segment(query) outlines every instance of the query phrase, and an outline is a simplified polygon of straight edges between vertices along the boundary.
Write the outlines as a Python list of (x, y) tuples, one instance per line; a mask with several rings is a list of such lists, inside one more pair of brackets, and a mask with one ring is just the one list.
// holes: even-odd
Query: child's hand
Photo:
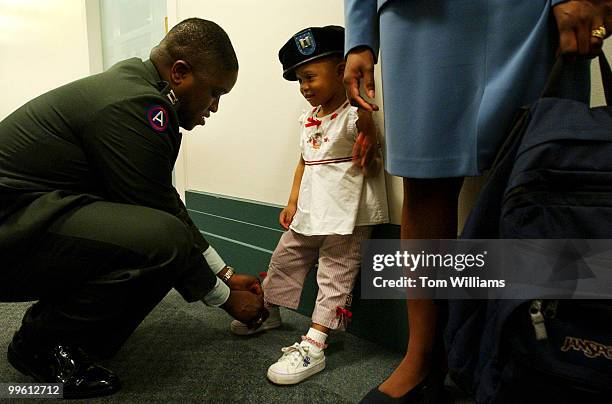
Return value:
[(279, 216), (279, 221), (281, 226), (286, 230), (288, 230), (290, 225), (291, 225), (292, 221), (297, 209), (297, 205), (288, 205), (288, 206), (284, 208), (281, 212)]
[(377, 130), (371, 112), (361, 109), (357, 109), (358, 119), (356, 123), (358, 132), (357, 138), (353, 147), (353, 153), (354, 165), (360, 169), (364, 176), (372, 176), (377, 175), (382, 165), (381, 159), (379, 155), (377, 143)]
[(377, 145), (367, 136), (363, 133), (359, 133), (356, 141), (353, 147), (353, 164), (359, 168), (365, 177), (377, 175), (382, 165), (380, 157), (378, 154)]

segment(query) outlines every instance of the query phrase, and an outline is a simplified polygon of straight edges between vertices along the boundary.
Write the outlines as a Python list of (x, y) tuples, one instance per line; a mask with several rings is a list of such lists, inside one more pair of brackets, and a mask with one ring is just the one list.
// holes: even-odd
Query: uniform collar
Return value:
[(147, 59), (143, 64), (148, 74), (147, 78), (149, 82), (157, 88), (164, 97), (168, 99), (169, 103), (173, 106), (175, 110), (177, 109), (179, 104), (178, 100), (174, 94), (169, 83), (163, 80), (159, 74), (155, 66), (150, 59)]

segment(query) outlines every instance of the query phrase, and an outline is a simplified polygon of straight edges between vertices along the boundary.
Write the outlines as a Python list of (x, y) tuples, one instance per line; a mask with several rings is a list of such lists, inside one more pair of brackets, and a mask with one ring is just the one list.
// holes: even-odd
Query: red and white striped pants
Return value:
[(297, 233), (290, 229), (283, 234), (272, 256), (268, 271), (262, 285), (266, 302), (272, 304), (294, 309), (298, 307), (305, 277), (318, 259), (317, 281), (319, 289), (315, 307), (312, 317), (313, 322), (332, 329), (343, 328), (343, 324), (337, 316), (337, 307), (344, 307), (352, 290), (360, 267), (361, 255), (361, 242), (369, 238), (372, 230), (372, 226), (357, 226), (351, 235), (333, 235), (307, 236)]

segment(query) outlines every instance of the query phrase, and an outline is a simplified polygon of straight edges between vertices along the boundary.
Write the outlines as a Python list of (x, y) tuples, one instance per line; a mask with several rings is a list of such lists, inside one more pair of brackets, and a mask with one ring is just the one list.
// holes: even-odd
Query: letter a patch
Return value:
[(147, 117), (149, 123), (154, 130), (160, 132), (166, 130), (168, 123), (168, 115), (166, 109), (159, 105), (157, 105), (152, 107), (148, 110)]

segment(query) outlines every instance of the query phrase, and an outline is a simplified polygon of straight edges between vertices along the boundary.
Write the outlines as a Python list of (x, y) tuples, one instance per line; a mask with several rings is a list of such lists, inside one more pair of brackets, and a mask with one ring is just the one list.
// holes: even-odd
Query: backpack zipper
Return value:
[(539, 299), (534, 299), (536, 300), (532, 300), (529, 309), (529, 316), (530, 314), (532, 324), (534, 328), (536, 339), (537, 341), (545, 340), (548, 338), (544, 316), (542, 312), (542, 306), (543, 300)]
[[(591, 204), (586, 206), (610, 206), (610, 196), (612, 193), (612, 187), (600, 187), (596, 188), (590, 187), (586, 187), (576, 190), (543, 189), (542, 187), (535, 187), (517, 186), (505, 195), (502, 204), (507, 209), (513, 208), (523, 203), (520, 198), (535, 196), (544, 197), (548, 196), (554, 198), (558, 196), (562, 196), (567, 200), (583, 199), (593, 197)], [(515, 202), (519, 198), (519, 203)], [(598, 202), (593, 204), (594, 200)], [(538, 202), (542, 202), (540, 198)]]
[(536, 337), (536, 340), (546, 340), (548, 336), (546, 328), (546, 319), (553, 319), (556, 317), (559, 300), (549, 300), (545, 302), (541, 299), (536, 299), (531, 301), (529, 309), (529, 313)]

